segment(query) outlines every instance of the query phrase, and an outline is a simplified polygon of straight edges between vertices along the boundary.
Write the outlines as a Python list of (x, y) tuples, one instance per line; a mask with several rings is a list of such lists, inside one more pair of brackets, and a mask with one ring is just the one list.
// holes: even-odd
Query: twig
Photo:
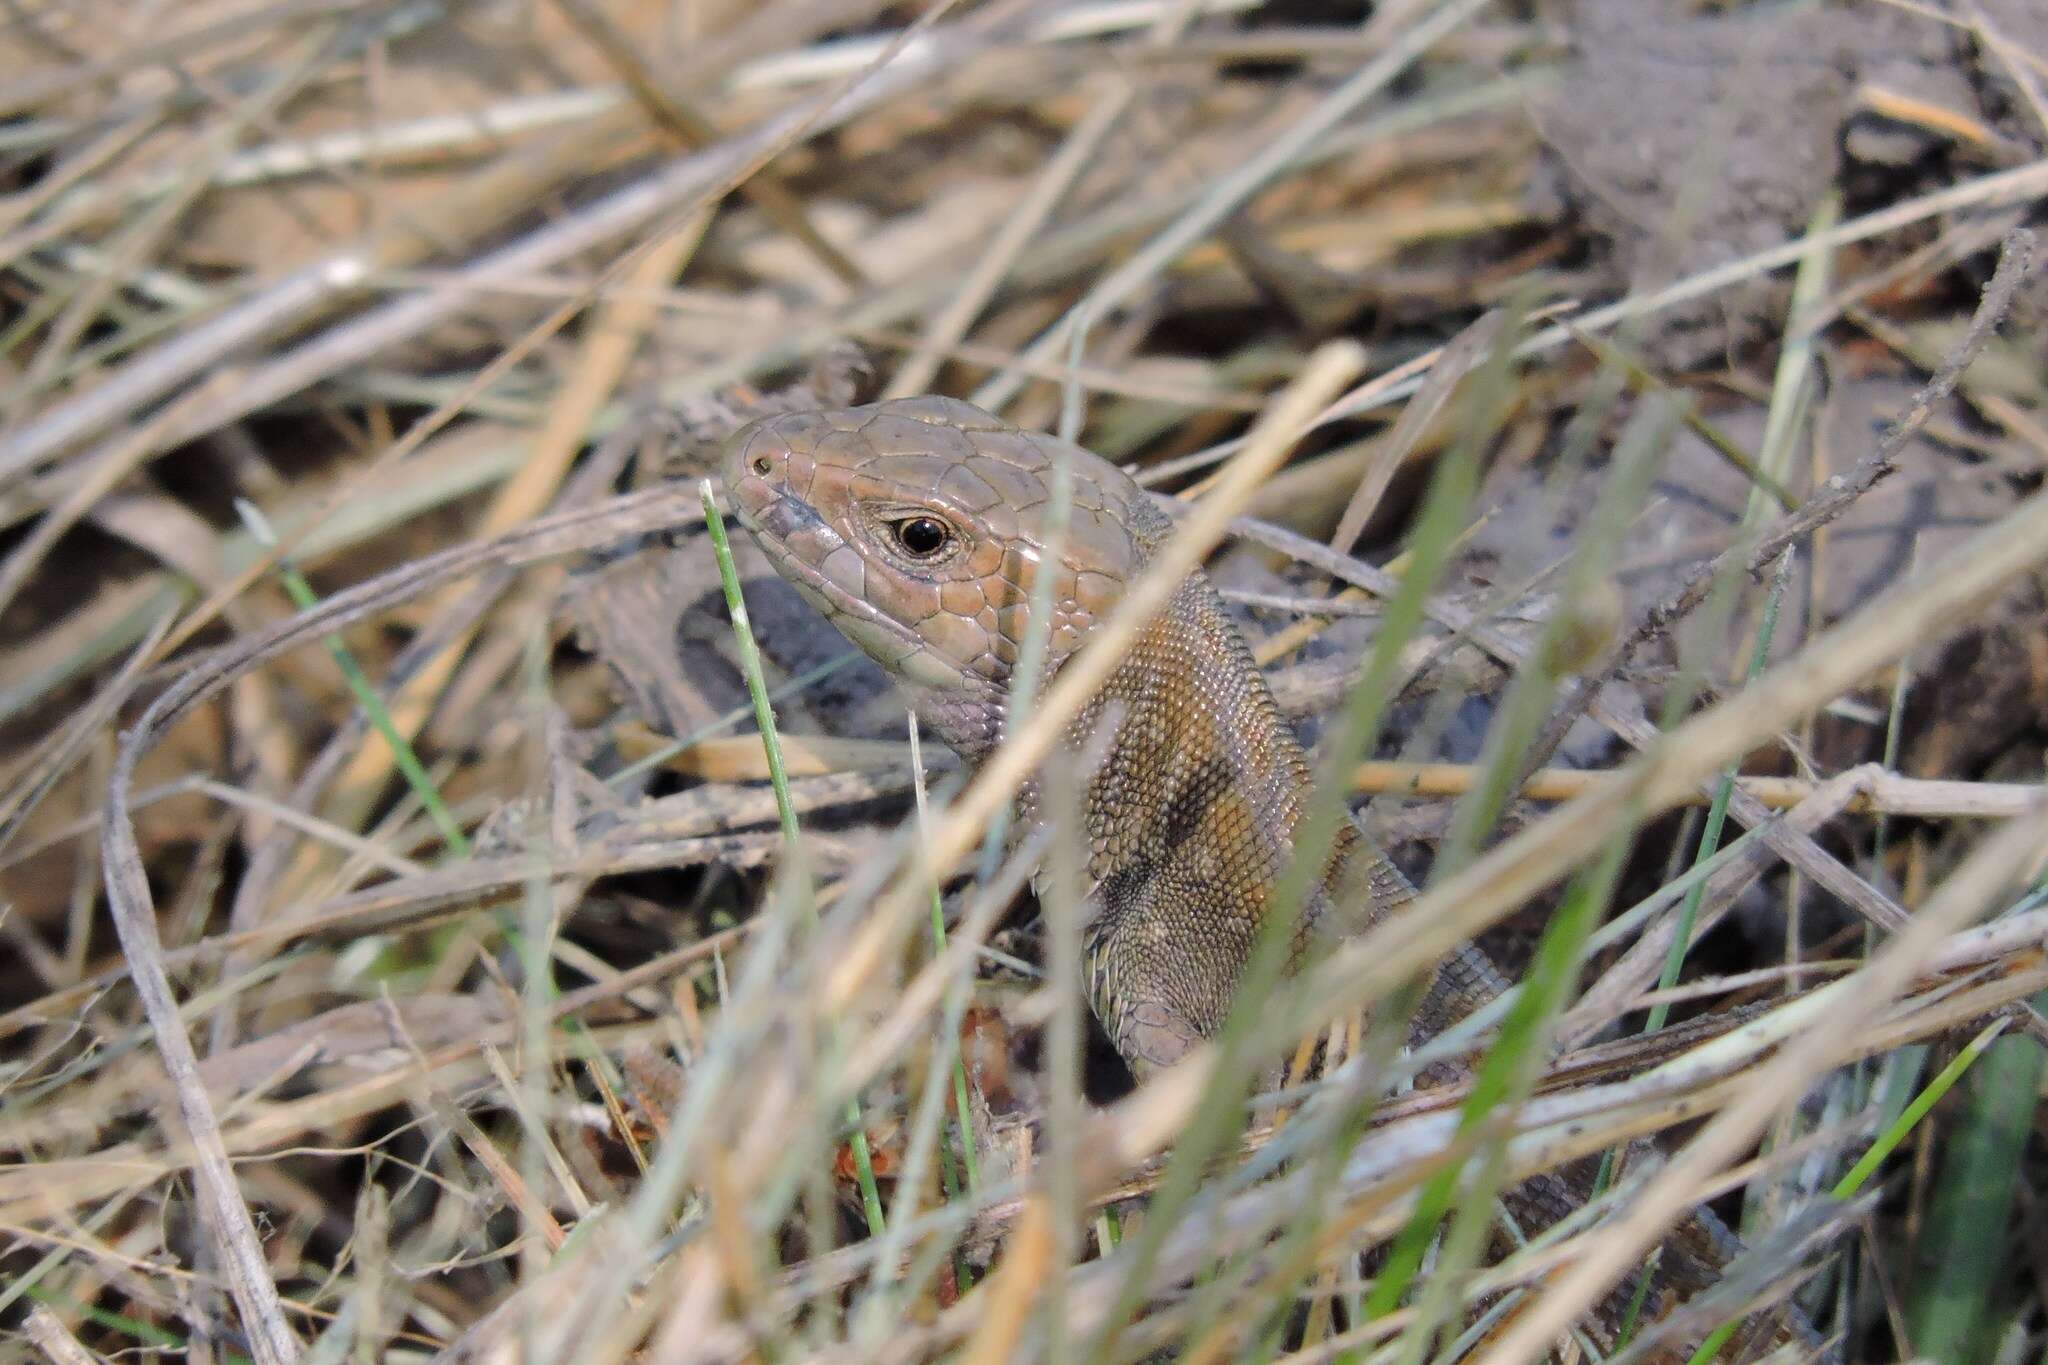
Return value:
[(1653, 608), (1617, 651), (1622, 662), (1704, 601), (1716, 578), (1737, 568), (1754, 576), (1802, 537), (1842, 515), (1863, 494), (1896, 471), (1898, 455), (1932, 415), (1934, 408), (1952, 393), (1963, 373), (1982, 351), (2009, 309), (2014, 295), (2031, 271), (2035, 236), (2029, 229), (2016, 228), (2004, 238), (1999, 264), (1964, 335), (1877, 446), (1846, 473), (1832, 478), (1794, 512), (1780, 519), (1753, 544), (1733, 547), (1697, 570), (1673, 597)]
[(54, 1365), (93, 1365), (93, 1357), (81, 1346), (64, 1325), (46, 1305), (38, 1304), (30, 1309), (24, 1326), (29, 1336)]
[[(1739, 788), (1731, 796), (1729, 811), (1745, 825), (1756, 829), (1780, 856), (1877, 925), (1892, 930), (1905, 919), (1904, 911), (1809, 838), (1771, 819), (1767, 808)], [(1389, 599), (1398, 589), (1398, 580), (1386, 571), (1331, 550), (1326, 546), (1270, 524), (1242, 519), (1232, 525), (1234, 531)], [(1482, 620), (1478, 612), (1459, 603), (1432, 597), (1425, 606), (1431, 617), (1455, 633), (1461, 633), (1509, 668), (1523, 666), (1529, 646)], [(1589, 714), (1635, 748), (1647, 750), (1661, 741), (1660, 731), (1636, 715), (1608, 703), (1596, 691), (1588, 708)]]
[(153, 902), (124, 801), (137, 747), (137, 733), (130, 732), (102, 809), (105, 886), (110, 910), (134, 986), (156, 1036), (159, 1054), (175, 1091), (184, 1124), (191, 1141), (201, 1217), (241, 1314), (258, 1365), (284, 1365), (298, 1358), (299, 1345), (284, 1320), (281, 1303), (249, 1211), (240, 1194), (215, 1115), (163, 963)]
[(2030, 271), (2035, 240), (2033, 232), (2020, 227), (2005, 236), (1999, 263), (1965, 334), (1878, 445), (1846, 473), (1831, 478), (1807, 500), (1753, 540), (1743, 539), (1697, 569), (1675, 593), (1650, 609), (1634, 630), (1615, 647), (1605, 667), (1597, 674), (1580, 677), (1554, 714), (1526, 759), (1526, 771), (1533, 771), (1551, 758), (1569, 730), (1639, 651), (1704, 602), (1721, 576), (1739, 569), (1755, 575), (1804, 537), (1842, 515), (1864, 494), (1895, 471), (1899, 454), (1958, 383), (1963, 372), (1982, 350), (2010, 307), (2013, 296)]

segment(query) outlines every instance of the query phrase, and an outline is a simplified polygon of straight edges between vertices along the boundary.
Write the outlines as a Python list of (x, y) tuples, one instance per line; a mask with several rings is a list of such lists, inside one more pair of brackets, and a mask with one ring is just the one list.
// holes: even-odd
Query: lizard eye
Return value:
[(892, 530), (898, 546), (907, 554), (916, 559), (929, 559), (942, 551), (951, 540), (951, 532), (944, 523), (933, 517), (915, 516), (893, 523)]
[(766, 456), (756, 457), (752, 464), (752, 468), (756, 474), (764, 477), (770, 474), (772, 470), (772, 461)]

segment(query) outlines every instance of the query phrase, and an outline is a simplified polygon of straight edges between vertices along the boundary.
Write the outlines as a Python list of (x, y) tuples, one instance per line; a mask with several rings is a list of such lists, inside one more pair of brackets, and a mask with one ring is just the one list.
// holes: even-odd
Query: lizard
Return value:
[[(835, 410), (781, 413), (749, 424), (728, 439), (721, 459), (730, 504), (779, 573), (842, 633), (897, 680), (923, 723), (974, 768), (1003, 741), (1034, 583), (1051, 573), (1043, 678), (1074, 655), (1173, 531), (1173, 521), (1127, 473), (1082, 447), (1015, 426), (958, 399), (924, 396)], [(1106, 728), (1080, 804), (1088, 898), (1082, 975), (1089, 1006), (1137, 1079), (1173, 1065), (1222, 1027), (1308, 808), (1310, 763), (1216, 590), (1198, 570), (1184, 579), (1068, 729), (1077, 750)], [(1291, 958), (1298, 966), (1320, 937), (1358, 934), (1416, 897), (1410, 881), (1351, 818), (1344, 820), (1292, 926)], [(1410, 1042), (1424, 1041), (1509, 987), (1486, 953), (1469, 943), (1439, 966), (1410, 1025)], [(1690, 1292), (1711, 1283), (1733, 1240), (1708, 1216), (1659, 1272), (1664, 1281)], [(1580, 1201), (1568, 1182), (1552, 1174), (1518, 1186), (1519, 1207), (1547, 1226)], [(1016, 795), (1013, 838), (1048, 818), (1034, 781)], [(1064, 463), (1071, 493), (1066, 524), (1056, 536), (1048, 526), (1056, 465)]]

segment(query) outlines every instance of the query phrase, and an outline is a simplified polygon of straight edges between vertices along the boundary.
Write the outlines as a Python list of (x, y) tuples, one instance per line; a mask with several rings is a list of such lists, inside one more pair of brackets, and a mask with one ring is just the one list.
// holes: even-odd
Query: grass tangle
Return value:
[[(2048, 1359), (2042, 1084), (2048, 1033), (2048, 416), (2034, 232), (2048, 188), (2048, 33), (2021, 5), (1572, 3), (1021, 0), (341, 4), (75, 0), (10, 7), (0, 29), (0, 1309), (0, 1340), (26, 1360), (474, 1361), (1735, 1362), (1761, 1305), (1797, 1305), (1780, 1359), (2012, 1362)], [(1177, 529), (1072, 660), (1047, 672), (1051, 575), (1030, 601), (1003, 744), (972, 773), (925, 744), (897, 697), (720, 519), (714, 452), (755, 415), (922, 392), (957, 394), (1130, 467)], [(1069, 728), (1163, 603), (1196, 568), (1217, 582), (1315, 760), (1310, 809), (1227, 1025), (1180, 1066), (1136, 1086), (1089, 1024), (1079, 952), (1091, 907), (1078, 821), (1013, 828), (1015, 792), (1078, 811), (1094, 751)], [(1291, 966), (1293, 918), (1354, 812), (1422, 885), (1411, 907)], [(1509, 967), (1515, 989), (1435, 1038), (1408, 1036), (1429, 972), (1472, 939)], [(1660, 1288), (1672, 1230), (1705, 1206), (1743, 1245), (1682, 1305)], [(1568, 1168), (1594, 1193), (1548, 1227), (1517, 1221), (1515, 1187)], [(1940, 77), (1905, 84), (1870, 49)], [(1077, 512), (1061, 471), (1053, 542)]]

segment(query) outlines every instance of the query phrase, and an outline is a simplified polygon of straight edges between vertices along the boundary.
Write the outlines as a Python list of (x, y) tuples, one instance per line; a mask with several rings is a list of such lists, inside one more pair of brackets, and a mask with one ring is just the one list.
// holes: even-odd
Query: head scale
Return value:
[[(924, 397), (833, 411), (784, 414), (760, 420), (736, 433), (725, 450), (725, 476), (734, 507), (787, 580), (908, 689), (923, 718), (956, 748), (972, 753), (996, 742), (1034, 587), (1041, 573), (1052, 573), (1046, 677), (1050, 677), (1112, 606), (1145, 560), (1136, 526), (1158, 517), (1132, 480), (1097, 456), (1049, 436), (1021, 431), (962, 401)], [(1063, 534), (1050, 526), (1056, 465), (1071, 470), (1072, 504)]]

